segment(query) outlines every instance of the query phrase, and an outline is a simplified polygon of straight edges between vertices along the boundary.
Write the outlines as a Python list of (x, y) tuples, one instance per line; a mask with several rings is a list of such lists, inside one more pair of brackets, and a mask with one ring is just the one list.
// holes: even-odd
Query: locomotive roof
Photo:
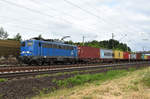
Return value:
[(76, 45), (65, 44), (60, 42), (46, 41), (40, 40), (25, 40), (28, 41), (33, 41), (45, 43), (57, 44), (62, 45), (70, 46), (74, 46), (75, 48)]

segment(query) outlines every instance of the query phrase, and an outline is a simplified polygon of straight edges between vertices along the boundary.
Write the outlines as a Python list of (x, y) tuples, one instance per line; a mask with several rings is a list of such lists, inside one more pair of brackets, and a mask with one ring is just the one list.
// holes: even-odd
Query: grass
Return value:
[(54, 79), (53, 82), (57, 84), (60, 88), (61, 87), (63, 88), (60, 90), (54, 90), (54, 91), (47, 94), (43, 93), (32, 99), (73, 99), (105, 99), (102, 97), (106, 97), (106, 99), (108, 99), (111, 97), (114, 99), (118, 97), (126, 97), (123, 99), (134, 99), (132, 98), (139, 99), (150, 99), (150, 96), (147, 87), (143, 86), (143, 84), (144, 82), (144, 85), (149, 86), (150, 82), (150, 68), (146, 69), (142, 68), (144, 69), (137, 70), (133, 68), (131, 68), (127, 70), (123, 70), (109, 71), (106, 73), (89, 74), (77, 75), (73, 77), (63, 80), (58, 80)]
[(83, 99), (92, 99), (92, 97), (88, 96), (84, 96)]
[(129, 71), (135, 71), (137, 69), (135, 68), (129, 68)]
[(0, 82), (4, 82), (8, 81), (8, 79), (2, 78), (0, 78)]
[[(103, 82), (107, 80), (111, 80), (115, 78), (124, 76), (129, 73), (127, 72), (129, 71), (124, 70), (119, 70), (115, 71), (109, 71), (106, 73), (89, 74), (77, 75), (73, 77), (65, 79), (66, 80), (58, 80), (58, 81), (54, 79), (53, 82), (58, 83), (56, 84), (60, 87), (68, 87), (77, 85), (81, 85), (87, 82), (91, 82), (99, 80)], [(137, 69), (133, 68), (129, 68), (130, 73), (131, 72), (135, 71)], [(74, 71), (76, 72), (71, 72), (74, 73), (80, 73), (78, 72)]]
[(41, 74), (43, 75), (38, 75), (34, 77), (37, 78), (38, 78), (51, 76), (50, 74)]
[(4, 95), (0, 94), (0, 99), (2, 99), (2, 96)]
[(94, 70), (89, 70), (79, 71), (65, 72), (62, 73), (62, 72), (54, 74), (44, 74), (35, 76), (35, 78), (47, 77), (52, 76), (59, 76), (63, 75), (76, 74), (83, 73), (90, 72), (98, 70), (99, 70), (101, 69), (98, 69)]
[[(109, 71), (105, 73), (89, 74), (87, 74), (79, 75), (78, 72), (73, 72), (71, 73), (76, 73), (77, 75), (73, 77), (68, 78), (64, 80), (59, 80), (53, 79), (52, 82), (57, 84), (57, 86), (61, 88), (65, 88), (72, 87), (78, 85), (82, 85), (88, 82), (93, 82), (100, 81), (101, 83), (107, 80), (110, 80), (124, 76), (128, 74), (128, 71), (126, 70), (119, 70), (115, 71)], [(39, 96), (45, 96), (44, 91), (45, 93), (45, 89), (39, 91)], [(83, 97), (83, 99), (90, 99), (90, 97)], [(97, 83), (97, 85), (100, 85), (100, 83)], [(55, 91), (55, 90), (56, 89), (52, 90)], [(47, 88), (46, 90), (48, 90)]]
[(149, 87), (150, 87), (150, 71), (146, 72), (143, 76), (142, 82), (145, 83), (143, 84)]
[(139, 91), (139, 89), (137, 85), (129, 85), (128, 88), (129, 89), (136, 91)]
[(71, 72), (65, 72), (61, 73), (60, 71), (60, 73), (52, 74), (44, 74), (35, 76), (35, 78), (47, 77), (52, 76), (58, 76), (70, 74), (78, 74), (80, 72), (78, 71), (75, 71)]
[(60, 80), (56, 81), (57, 85), (60, 87), (68, 87), (77, 85), (81, 85), (87, 82), (91, 82), (99, 80), (99, 81), (103, 82), (107, 80), (111, 80), (118, 77), (125, 76), (128, 72), (125, 70), (121, 70), (117, 71), (109, 71), (106, 73), (91, 74), (77, 75), (73, 77), (65, 79), (66, 80)]

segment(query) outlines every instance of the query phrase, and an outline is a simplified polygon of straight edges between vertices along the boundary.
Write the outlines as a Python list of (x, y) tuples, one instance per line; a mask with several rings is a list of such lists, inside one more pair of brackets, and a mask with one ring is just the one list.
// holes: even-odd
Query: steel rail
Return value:
[(67, 65), (56, 65), (52, 66), (54, 65), (50, 66), (28, 66), (30, 67), (26, 66), (22, 67), (23, 66), (19, 67), (10, 67), (0, 68), (0, 74), (7, 73), (23, 72), (38, 71), (42, 71), (58, 68), (67, 68), (75, 67), (79, 67), (83, 66), (81, 67), (94, 66), (92, 67), (97, 66), (103, 66), (101, 67), (105, 66), (114, 65), (127, 64), (125, 65), (129, 64), (133, 64), (137, 63), (135, 64), (139, 63), (137, 64), (143, 63), (141, 64), (146, 63), (148, 62), (134, 62), (132, 63), (126, 63), (112, 64), (81, 64)]
[(113, 64), (109, 65), (97, 66), (91, 66), (81, 67), (77, 67), (61, 68), (52, 69), (41, 71), (42, 70), (37, 71), (33, 71), (31, 72), (32, 71), (21, 72), (15, 73), (17, 72), (13, 73), (6, 73), (0, 74), (0, 78), (15, 78), (20, 77), (33, 76), (43, 74), (53, 74), (62, 72), (66, 72), (79, 71), (89, 70), (102, 69), (107, 69), (105, 70), (110, 69), (120, 68), (124, 68), (128, 69), (128, 67), (139, 67), (150, 66), (150, 62), (146, 62), (148, 63), (136, 63), (120, 64)]

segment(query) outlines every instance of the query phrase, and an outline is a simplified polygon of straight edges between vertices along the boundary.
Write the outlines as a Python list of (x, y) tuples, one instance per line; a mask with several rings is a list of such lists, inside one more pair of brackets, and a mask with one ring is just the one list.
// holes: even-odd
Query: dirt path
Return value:
[(79, 86), (69, 89), (67, 89), (59, 90), (55, 92), (44, 96), (32, 98), (35, 99), (150, 99), (150, 88), (148, 88), (141, 83), (142, 76), (143, 76), (145, 72), (150, 71), (150, 68), (146, 68), (146, 69), (134, 71), (135, 72), (130, 73), (126, 76), (122, 77), (118, 79), (116, 79), (102, 83), (98, 81), (95, 82), (91, 84), (88, 84), (88, 83), (83, 86)]

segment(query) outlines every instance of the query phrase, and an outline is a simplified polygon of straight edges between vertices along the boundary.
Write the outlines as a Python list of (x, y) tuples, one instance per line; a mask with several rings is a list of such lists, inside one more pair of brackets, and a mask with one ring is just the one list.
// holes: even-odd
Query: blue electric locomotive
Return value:
[(72, 63), (76, 62), (78, 58), (77, 50), (77, 46), (66, 44), (58, 42), (47, 41), (39, 40), (27, 40), (22, 42), (21, 43), (21, 52), (20, 61), (26, 64), (36, 64), (40, 65), (47, 64), (60, 63), (58, 62)]

